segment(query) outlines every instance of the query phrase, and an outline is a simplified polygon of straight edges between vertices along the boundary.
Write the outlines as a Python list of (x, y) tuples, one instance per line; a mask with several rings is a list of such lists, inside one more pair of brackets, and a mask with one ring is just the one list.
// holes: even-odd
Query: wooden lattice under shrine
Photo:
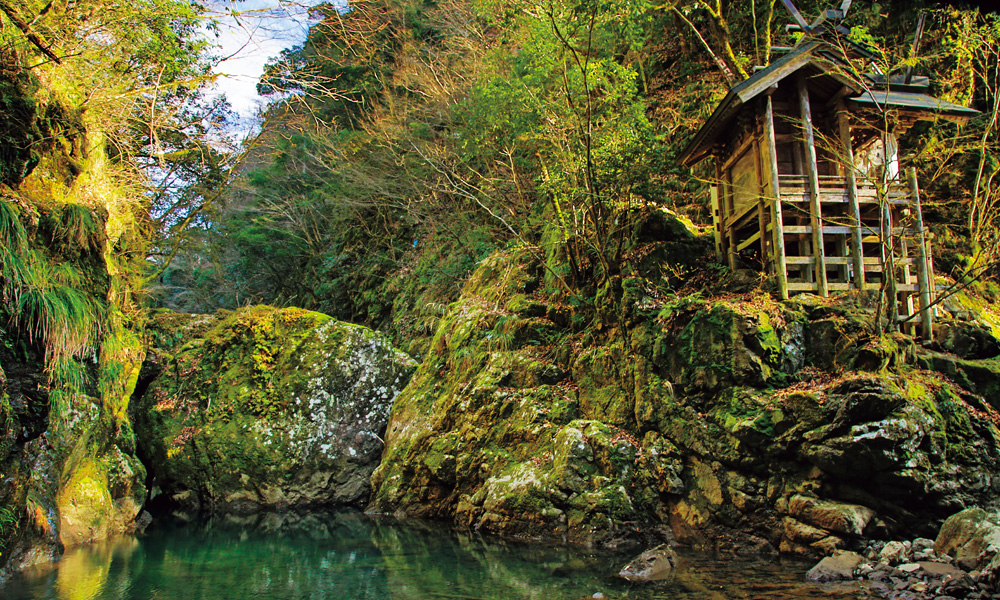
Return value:
[(819, 22), (799, 44), (769, 66), (732, 88), (681, 156), (684, 165), (693, 166), (709, 156), (715, 157), (716, 179), (711, 191), (718, 258), (732, 268), (757, 268), (776, 278), (782, 298), (806, 291), (823, 296), (846, 289), (885, 288), (886, 298), (896, 300), (898, 320), (921, 325), (925, 338), (932, 335), (933, 266), (921, 212), (920, 195), (915, 171), (899, 172), (897, 137), (919, 119), (946, 118), (964, 122), (977, 111), (928, 96), (928, 78), (856, 75), (851, 61), (865, 56), (866, 50), (847, 41), (843, 26)]

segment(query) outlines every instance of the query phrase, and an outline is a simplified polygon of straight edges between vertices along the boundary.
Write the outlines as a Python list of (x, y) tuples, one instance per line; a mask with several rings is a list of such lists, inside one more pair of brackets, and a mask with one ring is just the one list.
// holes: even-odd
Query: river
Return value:
[(739, 559), (680, 550), (681, 561), (671, 578), (656, 584), (629, 584), (614, 575), (637, 551), (622, 554), (535, 543), (504, 541), (450, 528), (440, 523), (376, 518), (354, 513), (296, 515), (287, 513), (261, 516), (245, 520), (219, 519), (198, 523), (171, 522), (154, 524), (144, 535), (68, 550), (58, 564), (16, 576), (0, 589), (0, 598), (7, 600), (433, 600), (575, 600), (585, 598), (699, 600), (759, 599), (776, 600), (855, 600), (869, 597), (857, 584), (821, 586), (805, 583), (804, 574), (812, 563), (785, 559)]

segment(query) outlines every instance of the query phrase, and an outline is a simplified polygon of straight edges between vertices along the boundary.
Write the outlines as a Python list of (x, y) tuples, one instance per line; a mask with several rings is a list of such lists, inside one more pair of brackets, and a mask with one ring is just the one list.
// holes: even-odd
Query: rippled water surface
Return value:
[(201, 525), (158, 525), (142, 537), (70, 550), (56, 566), (19, 576), (0, 589), (0, 598), (7, 600), (38, 599), (79, 600), (307, 600), (318, 599), (369, 600), (515, 600), (520, 599), (575, 600), (601, 594), (606, 598), (693, 600), (754, 599), (783, 600), (846, 600), (867, 597), (857, 586), (821, 587), (804, 583), (803, 575), (810, 563), (779, 561), (751, 561), (682, 552), (680, 568), (666, 581), (651, 586), (625, 583), (613, 576), (631, 555), (598, 553), (539, 544), (513, 543), (450, 530), (441, 524), (376, 519), (351, 513), (317, 516), (272, 515), (241, 523), (215, 521)]

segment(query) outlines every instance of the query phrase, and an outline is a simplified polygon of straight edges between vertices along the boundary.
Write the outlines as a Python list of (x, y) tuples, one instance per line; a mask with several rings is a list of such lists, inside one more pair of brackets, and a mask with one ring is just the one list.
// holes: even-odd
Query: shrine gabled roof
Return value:
[(832, 46), (819, 40), (813, 40), (799, 45), (747, 79), (733, 86), (694, 138), (681, 154), (680, 160), (686, 167), (698, 163), (710, 152), (716, 138), (726, 130), (730, 122), (740, 111), (742, 107), (782, 80), (810, 64), (815, 64), (821, 71), (858, 92), (862, 91), (855, 80), (838, 71), (847, 67), (845, 63), (837, 58), (838, 51)]
[(732, 87), (729, 92), (681, 154), (679, 160), (685, 166), (692, 166), (709, 156), (718, 137), (729, 131), (729, 126), (744, 106), (788, 77), (811, 66), (809, 70), (830, 78), (847, 88), (852, 94), (845, 101), (856, 107), (891, 107), (937, 113), (948, 117), (965, 119), (979, 112), (919, 92), (927, 88), (926, 78), (919, 78), (911, 84), (904, 85), (887, 80), (884, 76), (865, 76), (864, 80), (852, 70), (839, 48), (818, 38), (800, 44), (765, 68)]

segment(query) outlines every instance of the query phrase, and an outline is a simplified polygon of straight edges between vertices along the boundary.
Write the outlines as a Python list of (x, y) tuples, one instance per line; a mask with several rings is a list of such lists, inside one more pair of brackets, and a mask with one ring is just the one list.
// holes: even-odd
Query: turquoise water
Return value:
[(325, 515), (269, 515), (241, 522), (218, 520), (201, 524), (158, 525), (142, 536), (68, 551), (57, 565), (13, 578), (0, 592), (4, 600), (41, 599), (64, 600), (438, 600), (576, 600), (600, 594), (609, 599), (729, 600), (734, 599), (802, 600), (852, 600), (866, 596), (855, 586), (822, 588), (804, 583), (803, 575), (810, 563), (779, 561), (751, 561), (683, 552), (680, 566), (672, 577), (651, 587), (623, 582), (613, 576), (635, 553), (611, 554), (533, 543), (513, 543), (452, 530), (443, 524), (371, 518), (354, 512)]

